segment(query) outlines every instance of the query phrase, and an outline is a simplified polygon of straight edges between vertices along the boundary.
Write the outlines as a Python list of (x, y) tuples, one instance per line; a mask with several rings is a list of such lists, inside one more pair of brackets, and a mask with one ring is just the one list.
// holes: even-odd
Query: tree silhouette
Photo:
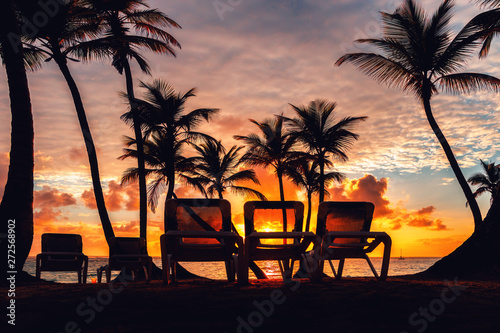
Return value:
[[(183, 156), (182, 151), (186, 144), (200, 138), (209, 138), (204, 134), (193, 130), (204, 121), (208, 121), (220, 110), (212, 108), (201, 108), (189, 112), (185, 112), (185, 104), (189, 97), (194, 97), (196, 92), (194, 88), (184, 93), (178, 93), (164, 80), (158, 79), (150, 83), (140, 82), (140, 87), (145, 89), (143, 99), (136, 99), (145, 137), (150, 139), (145, 140), (145, 163), (157, 171), (146, 170), (146, 174), (154, 174), (155, 176), (148, 189), (148, 204), (154, 212), (161, 194), (167, 189), (166, 200), (174, 197), (175, 179), (177, 174), (190, 168), (189, 161)], [(123, 180), (127, 181), (139, 177), (139, 168), (132, 168), (126, 171)], [(133, 157), (137, 158), (137, 150), (128, 150), (121, 158)], [(134, 113), (130, 111), (121, 117), (128, 122), (133, 121)], [(137, 145), (137, 140), (129, 140), (129, 145)]]
[[(21, 45), (15, 45), (8, 36), (21, 36), (16, 7), (13, 0), (4, 2), (0, 15), (0, 45), (2, 49), (2, 57), (5, 67), (9, 92), (11, 116), (11, 142), (9, 167), (7, 181), (0, 206), (0, 232), (4, 235), (0, 241), (2, 253), (6, 256), (11, 253), (8, 249), (8, 235), (12, 234), (9, 230), (15, 230), (15, 267), (8, 267), (10, 257), (4, 259), (0, 266), (3, 272), (15, 270), (21, 271), (31, 249), (33, 238), (33, 209), (34, 155), (34, 130), (30, 95), (23, 57), (23, 50)], [(7, 285), (5, 277), (0, 285)]]
[(344, 63), (352, 63), (364, 73), (387, 85), (398, 87), (405, 91), (411, 92), (422, 102), (428, 122), (439, 141), (445, 153), (451, 167), (464, 193), (472, 212), (476, 228), (481, 224), (482, 220), (480, 209), (455, 157), (449, 144), (433, 116), (430, 100), (439, 90), (455, 94), (462, 93), (468, 93), (484, 89), (499, 92), (500, 80), (495, 77), (480, 73), (458, 72), (463, 68), (478, 46), (478, 39), (482, 36), (474, 26), (466, 25), (453, 39), (451, 33), (450, 20), (452, 16), (453, 1), (445, 0), (439, 7), (433, 16), (429, 18), (420, 6), (416, 4), (414, 0), (406, 0), (393, 14), (382, 12), (382, 24), (384, 35), (381, 39), (360, 39), (356, 42), (368, 44), (378, 49), (382, 53), (351, 53), (343, 56), (337, 60), (336, 65), (340, 66)]
[[(321, 189), (320, 182), (320, 175), (318, 163), (316, 161), (312, 162), (310, 158), (302, 158), (293, 162), (287, 176), (295, 185), (305, 190), (307, 195), (308, 208), (306, 220), (305, 231), (309, 231), (312, 212), (312, 195), (319, 193)], [(328, 172), (323, 176), (324, 184), (328, 185), (334, 182), (340, 182), (344, 179), (344, 175), (338, 172)], [(324, 194), (328, 196), (328, 191), (324, 188)]]
[(489, 191), (491, 195), (491, 204), (496, 196), (497, 196), (500, 189), (500, 165), (493, 163), (489, 163), (487, 164), (481, 160), (480, 160), (484, 173), (477, 173), (469, 177), (468, 182), (472, 185), (476, 186), (479, 185), (479, 186), (474, 193), (474, 197), (479, 196)]
[(242, 165), (243, 160), (239, 158), (239, 153), (244, 147), (233, 146), (227, 151), (220, 141), (205, 139), (203, 143), (199, 144), (194, 144), (193, 147), (198, 154), (190, 159), (194, 164), (194, 168), (186, 174), (182, 175), (186, 182), (200, 191), (207, 197), (212, 198), (217, 195), (219, 199), (223, 199), (223, 194), (228, 190), (237, 195), (249, 196), (253, 196), (261, 200), (267, 200), (265, 196), (260, 192), (248, 187), (236, 185), (238, 182), (247, 181), (260, 185), (258, 178), (253, 170), (239, 170)]
[[(99, 26), (91, 21), (95, 17), (91, 11), (81, 6), (79, 1), (72, 0), (65, 4), (59, 4), (59, 11), (43, 26), (39, 27), (34, 35), (27, 39), (32, 44), (31, 49), (43, 53), (46, 57), (46, 61), (53, 60), (58, 66), (63, 75), (70, 90), (81, 129), (83, 135), (88, 156), (96, 205), (107, 242), (114, 234), (106, 208), (100, 179), (98, 162), (94, 143), (79, 90), (68, 66), (68, 60), (72, 61), (77, 54), (73, 53), (75, 46), (88, 39), (95, 38), (99, 33)], [(41, 10), (40, 3), (36, 6), (31, 3), (21, 2), (21, 10), (29, 17), (34, 17), (30, 14)]]
[(140, 236), (147, 240), (147, 194), (145, 168), (141, 127), (142, 121), (140, 117), (135, 99), (132, 73), (129, 60), (134, 60), (144, 73), (150, 74), (150, 68), (145, 58), (139, 53), (138, 48), (142, 48), (157, 53), (175, 56), (174, 47), (181, 47), (174, 37), (163, 29), (168, 28), (181, 28), (176, 22), (157, 9), (150, 9), (144, 0), (87, 0), (85, 1), (98, 15), (100, 26), (103, 30), (103, 37), (79, 44), (75, 51), (83, 57), (88, 58), (111, 57), (113, 65), (120, 74), (125, 74), (126, 85), (128, 100), (131, 107), (132, 123), (137, 147), (138, 179), (140, 199)]
[(293, 136), (304, 145), (308, 153), (312, 155), (319, 168), (319, 176), (318, 180), (319, 184), (319, 202), (323, 202), (325, 193), (325, 166), (332, 166), (333, 164), (329, 157), (332, 156), (339, 160), (344, 161), (348, 159), (346, 152), (351, 147), (354, 140), (357, 140), (358, 135), (350, 131), (355, 124), (366, 119), (368, 117), (346, 117), (336, 122), (334, 111), (336, 107), (336, 103), (325, 100), (317, 100), (310, 102), (308, 106), (295, 106), (290, 104), (298, 117), (292, 119), (286, 118), (287, 123)]
[[(252, 119), (249, 120), (257, 126), (262, 133), (262, 137), (253, 133), (246, 136), (237, 135), (233, 137), (238, 140), (242, 140), (247, 146), (247, 152), (243, 155), (242, 159), (245, 164), (251, 166), (260, 166), (266, 168), (271, 167), (274, 171), (278, 179), (280, 195), (280, 200), (285, 201), (283, 178), (287, 173), (292, 161), (302, 155), (292, 149), (296, 142), (296, 138), (285, 131), (284, 126), (284, 118), (281, 116), (276, 116), (273, 118), (267, 119), (260, 123)], [(283, 218), (285, 229), (287, 218), (285, 209), (283, 209)]]

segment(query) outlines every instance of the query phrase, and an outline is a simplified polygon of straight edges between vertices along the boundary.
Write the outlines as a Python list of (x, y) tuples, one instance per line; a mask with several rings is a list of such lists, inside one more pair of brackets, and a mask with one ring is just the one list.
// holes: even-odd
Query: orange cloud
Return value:
[(60, 192), (56, 189), (51, 188), (48, 186), (43, 186), (42, 190), (34, 192), (34, 206), (38, 208), (38, 207), (45, 208), (59, 207), (68, 206), (76, 204), (76, 200), (72, 194), (64, 193)]
[[(108, 191), (104, 195), (107, 209), (110, 211), (118, 211), (122, 210), (133, 211), (139, 209), (139, 196), (137, 183), (133, 183), (127, 186), (122, 186), (114, 180), (108, 182)], [(89, 189), (84, 191), (81, 196), (86, 207), (91, 209), (95, 209), (97, 208), (93, 189)]]
[(386, 178), (382, 178), (378, 180), (373, 175), (367, 174), (361, 178), (352, 180), (348, 179), (344, 180), (342, 184), (328, 189), (333, 200), (369, 201), (375, 204), (374, 221), (379, 222), (380, 227), (392, 230), (396, 230), (400, 229), (404, 226), (423, 228), (436, 231), (449, 230), (441, 219), (437, 219), (432, 217), (436, 210), (434, 206), (425, 207), (418, 210), (408, 210), (400, 203), (394, 208), (389, 199), (385, 197), (388, 187), (390, 181)]
[(78, 202), (76, 200), (72, 194), (64, 193), (56, 189), (51, 188), (48, 186), (44, 186), (42, 190), (36, 191), (34, 193), (34, 218), (35, 224), (45, 223), (47, 222), (60, 220), (63, 214), (61, 210), (57, 209), (56, 208), (74, 205)]

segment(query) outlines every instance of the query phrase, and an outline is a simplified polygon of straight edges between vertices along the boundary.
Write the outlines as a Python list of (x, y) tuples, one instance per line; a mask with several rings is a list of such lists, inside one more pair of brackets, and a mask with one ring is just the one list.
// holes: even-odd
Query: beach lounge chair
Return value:
[[(160, 238), (163, 272), (163, 283), (167, 284), (176, 280), (176, 268), (179, 261), (197, 262), (212, 261), (224, 261), (226, 266), (226, 274), (229, 282), (233, 282), (238, 268), (238, 263), (244, 256), (243, 238), (232, 230), (231, 209), (229, 201), (222, 199), (168, 199), (165, 206), (166, 212), (165, 228), (166, 232)], [(244, 282), (241, 275), (238, 270), (238, 282)]]
[[(249, 201), (244, 204), (245, 237), (245, 254), (247, 262), (263, 260), (278, 260), (281, 274), (285, 282), (291, 278), (294, 262), (302, 259), (306, 250), (316, 237), (315, 233), (302, 231), (304, 206), (301, 202), (295, 201)], [(283, 213), (284, 209), (286, 213), (286, 221), (284, 220)], [(246, 274), (248, 274), (248, 269), (246, 269)]]
[(144, 238), (136, 237), (111, 237), (109, 243), (109, 260), (107, 265), (99, 268), (97, 271), (97, 275), (98, 283), (100, 283), (102, 278), (102, 273), (106, 272), (106, 281), (109, 283), (111, 279), (111, 271), (122, 270), (130, 270), (134, 280), (140, 269), (144, 270), (147, 281), (151, 281), (152, 263), (152, 259), (146, 252), (146, 243)]
[[(391, 244), (391, 238), (384, 232), (371, 232), (370, 230), (374, 209), (374, 204), (369, 202), (321, 202), (318, 208), (317, 225), (316, 233), (321, 239), (321, 243), (316, 247), (315, 251), (320, 251), (319, 256), (314, 256), (320, 259), (318, 268), (313, 274), (315, 280), (321, 280), (323, 275), (324, 261), (328, 259), (334, 276), (339, 280), (342, 276), (345, 259), (352, 258), (361, 258), (366, 260), (376, 278), (380, 280), (386, 279), (388, 272), (390, 258)], [(371, 252), (380, 244), (384, 244), (384, 250), (381, 271), (379, 276), (367, 254)], [(336, 271), (331, 260), (339, 260), (339, 264)]]
[(66, 234), (46, 233), (41, 236), (41, 246), (42, 252), (36, 256), (36, 277), (40, 278), (42, 271), (76, 271), (78, 275), (78, 283), (86, 283), (88, 264), (88, 257), (82, 253), (82, 239), (81, 235), (75, 234)]

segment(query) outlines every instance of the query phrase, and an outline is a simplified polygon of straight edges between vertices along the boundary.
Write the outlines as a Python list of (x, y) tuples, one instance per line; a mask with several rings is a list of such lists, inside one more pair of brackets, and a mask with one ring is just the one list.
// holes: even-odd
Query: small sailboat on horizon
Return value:
[(400, 258), (399, 256), (398, 260), (405, 260), (405, 259), (402, 255), (402, 249), (400, 249)]

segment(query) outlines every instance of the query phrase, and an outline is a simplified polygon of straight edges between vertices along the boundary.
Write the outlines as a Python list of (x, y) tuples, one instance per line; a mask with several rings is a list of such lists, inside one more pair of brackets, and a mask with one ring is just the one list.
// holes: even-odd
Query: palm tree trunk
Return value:
[[(280, 199), (283, 203), (285, 200), (284, 191), (283, 180), (283, 176), (281, 171), (277, 171), (278, 180), (279, 180)], [(283, 225), (283, 231), (286, 232), (287, 230), (287, 213), (285, 208), (282, 209)], [(286, 240), (283, 241), (286, 242)]]
[(98, 211), (105, 237), (108, 243), (110, 238), (115, 236), (112, 227), (111, 222), (106, 209), (104, 197), (100, 179), (98, 163), (95, 146), (93, 141), (86, 115), (80, 93), (67, 65), (66, 60), (61, 53), (57, 54), (58, 47), (57, 45), (53, 47), (54, 59), (58, 65), (68, 85), (72, 95), (79, 122), (84, 139), (89, 160), (91, 175), (95, 198)]
[(320, 155), (318, 159), (319, 169), (320, 167), (319, 181), (320, 185), (319, 196), (319, 203), (323, 202), (324, 201), (325, 191), (325, 179), (324, 174), (325, 170), (324, 160), (324, 156)]
[(465, 196), (473, 215), (475, 227), (476, 229), (482, 222), (482, 218), (481, 214), (480, 209), (474, 196), (472, 191), (469, 186), (464, 176), (449, 144), (439, 127), (432, 113), (430, 102), (430, 98), (422, 98), (423, 103), (427, 119), (431, 127), (439, 141), (445, 153), (451, 167), (465, 195)]
[(170, 175), (167, 177), (168, 181), (168, 187), (166, 196), (165, 200), (164, 219), (165, 230), (167, 230), (166, 227), (167, 220), (166, 203), (167, 200), (173, 198), (175, 195), (174, 191), (175, 185), (175, 172), (174, 167), (172, 164)]
[(310, 190), (307, 191), (308, 209), (306, 221), (305, 231), (309, 231), (310, 227), (310, 223), (312, 210), (312, 194)]
[[(0, 207), (0, 218), (1, 232), (5, 238), (0, 241), (2, 253), (4, 254), (0, 266), (2, 276), (9, 271), (21, 271), (31, 248), (33, 237), (33, 216), (34, 156), (34, 134), (32, 113), (28, 83), (23, 61), (22, 49), (20, 45), (15, 46), (9, 39), (9, 35), (20, 36), (16, 13), (13, 1), (8, 1), (0, 12), (0, 40), (8, 82), (12, 121), (11, 126), (11, 139), (10, 162), (7, 181)], [(8, 255), (13, 253), (7, 251), (7, 235), (11, 225), (15, 233), (15, 267), (8, 266)], [(7, 280), (2, 279), (1, 285)]]
[(131, 69), (128, 60), (124, 57), (123, 64), (126, 81), (126, 88), (133, 119), (133, 125), (136, 142), (137, 153), (138, 171), (139, 194), (140, 200), (140, 236), (146, 240), (147, 240), (147, 194), (146, 181), (145, 166), (144, 147), (141, 126), (142, 121), (141, 121), (135, 99)]

